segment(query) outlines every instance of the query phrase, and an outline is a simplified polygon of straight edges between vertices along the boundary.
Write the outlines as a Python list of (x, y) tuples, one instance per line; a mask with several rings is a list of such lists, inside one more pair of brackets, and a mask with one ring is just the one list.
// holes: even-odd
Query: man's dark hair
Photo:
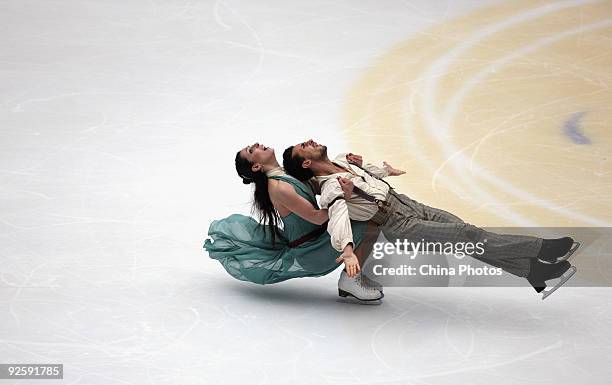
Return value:
[(301, 181), (305, 181), (315, 176), (311, 169), (302, 168), (302, 164), (305, 159), (298, 155), (293, 156), (293, 150), (294, 146), (290, 146), (286, 148), (283, 154), (283, 166), (288, 174), (292, 176)]

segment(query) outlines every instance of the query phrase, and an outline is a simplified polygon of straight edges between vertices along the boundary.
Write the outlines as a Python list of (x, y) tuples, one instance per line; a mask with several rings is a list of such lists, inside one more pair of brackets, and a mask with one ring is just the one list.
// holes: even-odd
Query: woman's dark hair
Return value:
[(276, 236), (282, 237), (278, 226), (280, 218), (270, 198), (268, 190), (268, 178), (263, 171), (253, 172), (251, 168), (253, 163), (242, 157), (239, 150), (236, 155), (235, 161), (236, 171), (241, 178), (244, 184), (248, 184), (255, 183), (253, 203), (253, 210), (259, 211), (259, 220), (265, 235), (267, 228), (270, 227), (272, 244), (274, 244)]
[(290, 146), (286, 148), (283, 154), (283, 166), (288, 174), (303, 182), (315, 176), (311, 169), (301, 167), (305, 159), (298, 155), (293, 156), (293, 150), (294, 146)]

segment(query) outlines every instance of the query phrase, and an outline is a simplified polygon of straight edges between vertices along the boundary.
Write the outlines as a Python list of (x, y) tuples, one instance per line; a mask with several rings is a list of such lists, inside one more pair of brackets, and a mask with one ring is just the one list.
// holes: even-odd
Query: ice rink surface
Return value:
[[(311, 138), (328, 145), (331, 154), (351, 150), (376, 163), (385, 160), (408, 173), (394, 181), (398, 189), (422, 202), (446, 209), (479, 226), (612, 226), (611, 122), (612, 82), (612, 3), (608, 1), (205, 1), (0, 1), (0, 363), (64, 363), (64, 380), (46, 380), (44, 384), (178, 384), (417, 384), (539, 384), (573, 385), (610, 384), (612, 343), (612, 291), (607, 288), (563, 288), (544, 302), (529, 288), (386, 288), (382, 306), (356, 306), (337, 302), (336, 274), (263, 286), (236, 281), (201, 249), (210, 221), (235, 213), (249, 213), (250, 189), (236, 177), (232, 159), (238, 149), (256, 141), (278, 149)], [(4, 384), (31, 384), (35, 380), (0, 380)]]

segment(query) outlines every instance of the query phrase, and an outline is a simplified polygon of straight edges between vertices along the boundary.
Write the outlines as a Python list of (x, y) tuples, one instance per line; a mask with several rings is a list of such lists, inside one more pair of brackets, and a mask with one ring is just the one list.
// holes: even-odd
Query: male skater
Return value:
[[(498, 267), (514, 275), (525, 277), (538, 293), (543, 292), (543, 299), (560, 287), (575, 273), (576, 269), (567, 260), (580, 244), (569, 237), (557, 239), (543, 239), (531, 236), (495, 234), (464, 222), (454, 215), (445, 211), (424, 205), (396, 192), (383, 178), (390, 175), (398, 175), (402, 172), (387, 165), (384, 170), (368, 164), (363, 167), (355, 163), (350, 163), (346, 154), (341, 154), (332, 162), (327, 155), (327, 147), (311, 140), (286, 148), (283, 157), (285, 171), (303, 182), (314, 177), (321, 189), (321, 207), (329, 210), (328, 232), (331, 236), (332, 246), (342, 254), (340, 258), (353, 258), (351, 229), (349, 219), (376, 222), (389, 240), (408, 238), (417, 241), (451, 243), (467, 242), (484, 244), (484, 254), (471, 256), (491, 265)], [(351, 199), (345, 200), (338, 176), (350, 179), (355, 186)], [(562, 277), (554, 288), (546, 290), (546, 280)]]

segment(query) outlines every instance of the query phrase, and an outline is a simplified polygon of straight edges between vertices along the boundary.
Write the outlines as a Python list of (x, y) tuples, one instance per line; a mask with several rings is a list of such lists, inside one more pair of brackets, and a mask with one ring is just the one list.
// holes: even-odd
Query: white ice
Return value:
[[(521, 384), (607, 384), (612, 376), (609, 360), (612, 349), (612, 302), (609, 289), (563, 288), (544, 302), (529, 288), (386, 288), (384, 305), (367, 307), (336, 303), (336, 273), (317, 279), (299, 279), (265, 287), (234, 280), (201, 249), (210, 221), (236, 212), (249, 213), (250, 189), (236, 178), (232, 159), (238, 148), (255, 141), (280, 149), (311, 136), (337, 152), (348, 150), (340, 124), (340, 106), (350, 84), (381, 53), (425, 28), (495, 1), (155, 1), (58, 1), (2, 0), (0, 10), (0, 363), (64, 363), (64, 380), (47, 380), (46, 384), (250, 384)], [(5, 384), (28, 384), (33, 382), (1, 380)]]

